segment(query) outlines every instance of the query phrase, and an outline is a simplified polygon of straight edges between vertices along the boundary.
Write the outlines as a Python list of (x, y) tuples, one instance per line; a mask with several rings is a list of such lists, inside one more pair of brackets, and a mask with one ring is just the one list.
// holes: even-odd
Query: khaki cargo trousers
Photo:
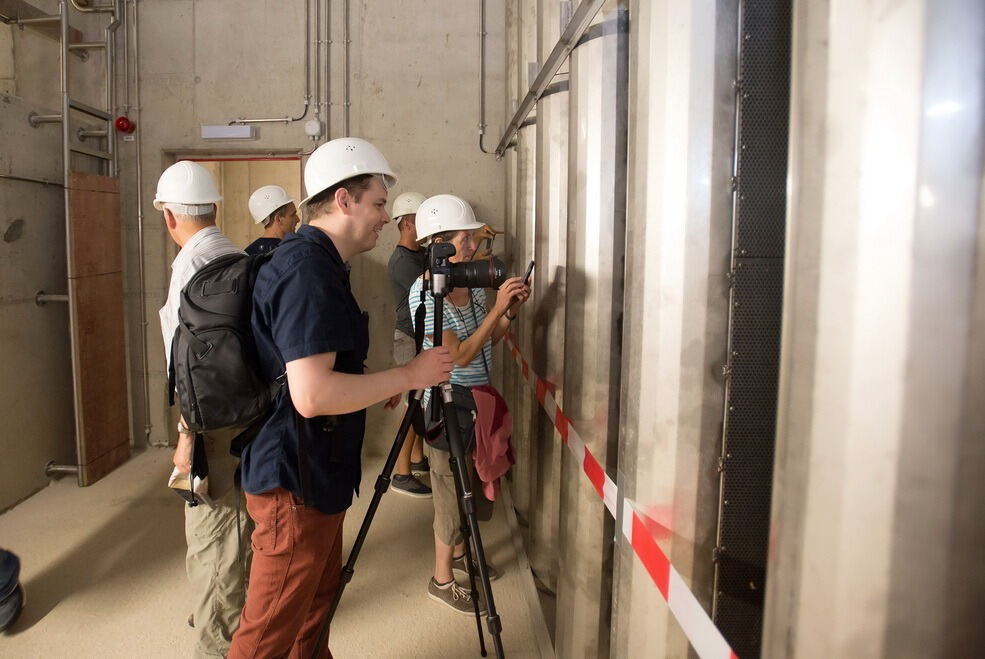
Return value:
[[(205, 446), (209, 467), (209, 495), (214, 505), (185, 506), (186, 569), (194, 600), (193, 618), (197, 638), (193, 656), (197, 659), (223, 658), (227, 655), (232, 637), (239, 625), (242, 608), (245, 602), (246, 578), (249, 574), (251, 554), (250, 541), (253, 525), (242, 501), (237, 509), (237, 500), (244, 496), (234, 485), (234, 473), (239, 461), (229, 453), (230, 443), (237, 431), (224, 431), (205, 435)], [(237, 511), (239, 515), (240, 534), (237, 538)]]

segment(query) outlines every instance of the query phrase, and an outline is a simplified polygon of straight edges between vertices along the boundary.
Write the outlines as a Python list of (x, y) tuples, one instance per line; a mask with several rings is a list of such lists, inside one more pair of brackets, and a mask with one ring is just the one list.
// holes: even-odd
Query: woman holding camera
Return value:
[[(495, 300), (490, 309), (484, 288), (454, 288), (446, 295), (443, 317), (442, 345), (447, 348), (455, 364), (450, 380), (468, 469), (476, 483), (471, 455), (475, 444), (475, 405), (471, 395), (471, 387), (490, 384), (492, 346), (504, 336), (519, 307), (529, 298), (530, 290), (521, 277), (512, 277), (500, 286)], [(446, 435), (443, 431), (433, 440), (429, 440), (425, 448), (431, 467), (431, 483), (434, 504), (435, 568), (428, 586), (429, 597), (448, 606), (457, 612), (469, 615), (474, 611), (469, 591), (456, 583), (455, 577), (468, 578), (457, 495), (450, 465)], [(416, 219), (418, 238), (433, 243), (446, 242), (455, 246), (455, 254), (450, 257), (450, 263), (469, 262), (475, 254), (477, 245), (473, 233), (482, 227), (469, 204), (456, 196), (444, 194), (429, 198), (419, 207)], [(435, 299), (427, 293), (423, 302), (426, 312), (424, 320), (424, 349), (433, 347)], [(481, 488), (473, 487), (478, 519), (489, 520), (492, 505), (481, 495)], [(423, 277), (415, 282), (408, 295), (412, 316), (421, 303), (421, 292), (425, 285)], [(430, 389), (422, 400), (426, 421), (430, 424)], [(490, 581), (501, 576), (495, 568), (487, 566)]]

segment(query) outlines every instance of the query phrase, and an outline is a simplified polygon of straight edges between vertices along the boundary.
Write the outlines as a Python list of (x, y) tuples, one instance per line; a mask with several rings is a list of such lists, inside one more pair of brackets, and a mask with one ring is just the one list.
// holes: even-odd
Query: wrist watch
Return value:
[(193, 435), (193, 432), (189, 428), (183, 425), (180, 420), (177, 424), (177, 430), (179, 434)]

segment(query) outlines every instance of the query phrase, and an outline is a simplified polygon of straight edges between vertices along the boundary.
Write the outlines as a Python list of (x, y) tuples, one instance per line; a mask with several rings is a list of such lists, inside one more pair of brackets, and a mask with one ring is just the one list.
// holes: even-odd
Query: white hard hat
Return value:
[(391, 218), (398, 221), (405, 215), (414, 214), (418, 211), (419, 206), (425, 201), (426, 197), (420, 193), (416, 192), (405, 192), (398, 196), (393, 203), (391, 214)]
[(426, 199), (417, 210), (416, 215), (417, 240), (422, 240), (438, 233), (449, 231), (474, 230), (481, 228), (483, 224), (477, 222), (472, 208), (468, 203), (456, 196), (448, 194), (440, 194)]
[(313, 196), (347, 179), (366, 174), (374, 174), (382, 176), (385, 187), (389, 188), (396, 184), (396, 178), (383, 154), (373, 145), (361, 138), (345, 137), (332, 140), (318, 147), (309, 157), (304, 168), (304, 180), (307, 197), (300, 202), (302, 206), (308, 203)]
[(179, 161), (166, 169), (160, 176), (155, 197), (153, 204), (155, 209), (162, 211), (165, 203), (174, 203), (188, 205), (200, 205), (216, 203), (222, 199), (219, 193), (214, 179), (210, 172), (197, 163), (189, 161)]
[(287, 193), (284, 189), (276, 185), (268, 185), (260, 188), (253, 192), (250, 197), (248, 203), (249, 210), (253, 218), (255, 223), (259, 224), (265, 220), (276, 210), (290, 203), (297, 203)]

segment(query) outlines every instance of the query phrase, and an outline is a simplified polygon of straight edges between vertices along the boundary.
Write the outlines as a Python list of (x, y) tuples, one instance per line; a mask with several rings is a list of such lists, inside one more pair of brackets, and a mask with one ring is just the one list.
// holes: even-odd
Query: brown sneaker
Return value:
[[(428, 589), (428, 597), (447, 606), (457, 613), (465, 615), (474, 615), (474, 607), (469, 591), (459, 585), (453, 580), (446, 584), (438, 584), (433, 577), (429, 580)], [(486, 607), (480, 598), (479, 607), (480, 614), (484, 614)]]

